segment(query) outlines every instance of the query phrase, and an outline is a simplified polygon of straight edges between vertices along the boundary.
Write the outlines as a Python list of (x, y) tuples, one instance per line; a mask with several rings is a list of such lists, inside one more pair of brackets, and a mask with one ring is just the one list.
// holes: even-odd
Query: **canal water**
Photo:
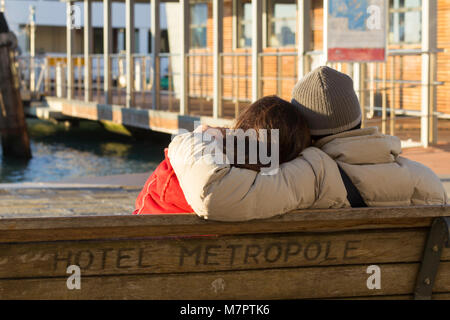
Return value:
[(45, 182), (90, 176), (103, 176), (119, 174), (152, 172), (164, 157), (163, 151), (170, 141), (170, 135), (147, 132), (137, 138), (132, 136), (110, 132), (99, 122), (81, 121), (78, 127), (67, 128), (62, 124), (54, 124), (47, 121), (27, 119), (28, 129), (30, 134), (33, 157), (30, 161), (22, 161), (4, 158), (0, 147), (0, 183), (25, 182)]

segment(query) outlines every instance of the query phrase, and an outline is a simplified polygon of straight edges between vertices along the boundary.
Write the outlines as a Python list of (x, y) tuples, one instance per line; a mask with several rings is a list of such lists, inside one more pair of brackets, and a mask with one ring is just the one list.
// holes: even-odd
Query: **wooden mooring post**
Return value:
[(20, 95), (18, 71), (15, 62), (14, 50), (17, 45), (17, 40), (14, 34), (10, 32), (4, 15), (0, 12), (0, 130), (3, 153), (3, 157), (14, 157), (28, 159), (32, 157), (22, 101)]

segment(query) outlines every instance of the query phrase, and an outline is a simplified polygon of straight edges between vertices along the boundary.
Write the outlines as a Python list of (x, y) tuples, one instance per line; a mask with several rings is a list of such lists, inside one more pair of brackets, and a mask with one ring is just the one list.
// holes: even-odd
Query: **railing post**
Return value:
[(297, 0), (298, 12), (298, 62), (298, 79), (301, 79), (309, 70), (308, 61), (307, 63), (308, 56), (305, 54), (310, 51), (311, 29), (310, 13), (311, 7), (311, 0)]
[(50, 95), (52, 94), (50, 84), (50, 68), (49, 61), (48, 57), (45, 57), (45, 62), (44, 66), (45, 70), (44, 81), (44, 91), (45, 95)]
[(111, 93), (112, 85), (111, 62), (110, 56), (112, 52), (112, 25), (111, 4), (111, 0), (103, 0), (103, 41), (104, 55), (103, 64), (104, 92), (105, 104), (112, 104), (112, 91)]
[(67, 63), (67, 99), (73, 99), (74, 93), (74, 89), (73, 85), (74, 85), (73, 62), (73, 39), (72, 12), (72, 2), (68, 1), (66, 5), (66, 47), (67, 55), (66, 53)]
[(252, 29), (252, 99), (253, 101), (257, 100), (260, 96), (260, 86), (261, 88), (260, 79), (260, 64), (259, 55), (262, 51), (262, 4), (262, 0), (252, 0), (252, 14), (253, 18)]
[(365, 63), (355, 63), (353, 68), (354, 76), (353, 75), (354, 83), (354, 88), (357, 94), (360, 104), (362, 116), (361, 121), (361, 127), (364, 127), (365, 123), (365, 94), (366, 96), (365, 87), (366, 67)]
[(187, 114), (188, 108), (188, 72), (187, 55), (189, 51), (189, 23), (190, 17), (189, 4), (189, 0), (179, 0), (180, 6), (180, 16), (181, 38), (180, 36), (181, 45), (180, 60), (181, 58), (180, 69), (181, 84), (180, 101), (180, 114), (183, 115)]
[[(369, 77), (370, 81), (369, 92), (369, 112), (370, 113), (366, 114), (366, 119), (371, 119), (374, 117), (375, 97), (376, 86), (375, 79), (377, 76), (376, 69), (375, 71), (376, 66), (374, 62), (373, 62), (369, 64), (368, 63), (369, 71)], [(368, 87), (366, 82), (366, 88)]]
[(422, 79), (422, 104), (421, 109), (422, 113), (421, 122), (421, 141), (423, 146), (426, 147), (437, 142), (437, 116), (435, 115), (436, 109), (436, 88), (434, 84), (436, 80), (436, 72), (435, 53), (437, 45), (436, 41), (437, 35), (437, 26), (436, 22), (437, 16), (437, 5), (436, 0), (429, 0), (427, 1), (422, 1)]
[(82, 99), (83, 94), (82, 93), (82, 84), (83, 78), (82, 65), (82, 63), (83, 65), (81, 56), (78, 56), (76, 60), (77, 68), (77, 73), (78, 77), (77, 86), (78, 91), (77, 92), (77, 97), (78, 99)]
[(391, 73), (391, 79), (390, 83), (391, 85), (391, 96), (390, 117), (390, 135), (394, 135), (395, 133), (395, 120), (396, 116), (395, 112), (396, 102), (396, 85), (395, 81), (396, 75), (396, 56), (394, 55), (392, 56)]
[(383, 65), (383, 80), (382, 84), (383, 88), (382, 93), (382, 133), (386, 135), (387, 129), (387, 59), (386, 61)]
[(151, 39), (152, 57), (153, 75), (152, 98), (152, 109), (156, 109), (160, 107), (160, 62), (159, 60), (161, 32), (160, 31), (160, 0), (151, 0)]
[(85, 97), (85, 101), (88, 102), (92, 100), (92, 68), (91, 57), (93, 44), (92, 31), (92, 12), (91, 7), (92, 5), (91, 0), (84, 0), (84, 81)]
[(223, 50), (223, 0), (213, 0), (213, 47), (213, 69), (213, 88), (214, 92), (213, 109), (213, 117), (216, 118), (222, 117), (222, 69), (221, 54)]
[(135, 39), (134, 16), (134, 0), (125, 0), (126, 11), (126, 36), (125, 34), (126, 42), (126, 103), (126, 108), (131, 108), (134, 104), (134, 71), (133, 54), (135, 50)]

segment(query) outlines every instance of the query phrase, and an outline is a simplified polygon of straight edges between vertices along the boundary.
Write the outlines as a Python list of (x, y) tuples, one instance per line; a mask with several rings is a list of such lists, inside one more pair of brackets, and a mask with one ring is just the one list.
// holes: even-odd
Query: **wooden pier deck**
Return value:
[(86, 185), (82, 186), (72, 185), (59, 185), (55, 184), (55, 186), (46, 185), (45, 188), (37, 187), (0, 188), (0, 219), (15, 218), (56, 217), (66, 217), (87, 216), (94, 215), (98, 216), (105, 215), (129, 215), (133, 212), (136, 199), (141, 187), (125, 186), (92, 186)]
[(35, 107), (27, 109), (27, 115), (43, 118), (68, 117), (98, 121), (107, 121), (126, 126), (157, 131), (170, 134), (176, 133), (181, 129), (192, 131), (198, 124), (206, 124), (212, 126), (223, 126), (228, 127), (232, 125), (233, 121), (232, 117), (226, 118), (214, 118), (208, 115), (207, 110), (200, 114), (193, 114), (181, 115), (177, 112), (173, 112), (165, 110), (160, 110), (132, 108), (125, 108), (124, 106), (116, 105), (101, 104), (94, 102), (86, 102), (78, 100), (70, 100), (52, 97), (45, 97), (46, 105), (37, 108)]

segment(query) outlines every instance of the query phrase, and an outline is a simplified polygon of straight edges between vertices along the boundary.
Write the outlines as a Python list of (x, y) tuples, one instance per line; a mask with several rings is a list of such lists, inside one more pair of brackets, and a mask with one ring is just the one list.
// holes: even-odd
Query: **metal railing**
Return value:
[(223, 116), (229, 118), (234, 118), (238, 116), (242, 108), (250, 103), (252, 99), (252, 83), (251, 79), (252, 69), (251, 53), (245, 52), (228, 52), (220, 54), (220, 62), (222, 65), (222, 72), (221, 76), (222, 86), (222, 90)]
[(188, 69), (187, 78), (187, 82), (188, 86), (187, 90), (188, 94), (188, 112), (193, 115), (197, 115), (212, 116), (213, 86), (213, 54), (208, 52), (191, 52), (186, 55)]
[[(387, 63), (334, 63), (329, 66), (348, 74), (354, 79), (355, 89), (361, 102), (363, 114), (363, 125), (378, 125), (383, 133), (396, 134), (398, 128), (405, 119), (418, 120), (423, 117), (421, 109), (421, 88), (428, 85), (431, 89), (445, 83), (438, 81), (424, 83), (406, 72), (405, 60), (419, 58), (427, 53), (432, 61), (432, 72), (436, 73), (436, 52), (424, 52), (420, 50), (390, 50)], [(157, 56), (159, 87), (157, 105), (152, 106), (152, 96), (155, 92), (153, 83), (154, 75), (152, 55), (133, 54), (134, 78), (134, 107), (178, 112), (183, 82), (187, 82), (188, 114), (212, 116), (214, 75), (213, 54), (209, 52), (192, 52), (185, 55), (188, 70), (185, 81), (181, 81), (181, 54), (161, 53)], [(219, 77), (221, 84), (222, 117), (235, 118), (246, 104), (252, 101), (252, 54), (248, 52), (221, 52), (219, 61), (222, 71)], [(67, 96), (67, 58), (63, 55), (34, 56), (20, 56), (19, 61), (22, 88), (36, 94), (63, 97)], [(261, 95), (275, 94), (289, 101), (292, 88), (298, 79), (298, 52), (263, 52), (258, 55)], [(110, 55), (112, 80), (113, 104), (125, 106), (126, 78), (126, 57), (123, 53)], [(104, 55), (94, 54), (89, 57), (91, 64), (91, 101), (104, 104)], [(74, 99), (85, 100), (84, 55), (75, 55), (72, 59), (74, 83), (73, 91)], [(307, 63), (307, 70), (322, 64), (320, 60), (321, 51), (310, 51), (303, 58)], [(450, 118), (448, 114), (433, 112), (431, 116), (442, 118)], [(420, 67), (417, 75), (420, 76)]]
[(34, 94), (34, 95), (50, 93), (52, 91), (51, 84), (48, 80), (50, 78), (50, 74), (53, 70), (46, 65), (47, 62), (44, 55), (39, 55), (33, 57), (29, 55), (23, 55), (18, 57), (17, 61), (18, 65), (20, 83), (22, 93)]

